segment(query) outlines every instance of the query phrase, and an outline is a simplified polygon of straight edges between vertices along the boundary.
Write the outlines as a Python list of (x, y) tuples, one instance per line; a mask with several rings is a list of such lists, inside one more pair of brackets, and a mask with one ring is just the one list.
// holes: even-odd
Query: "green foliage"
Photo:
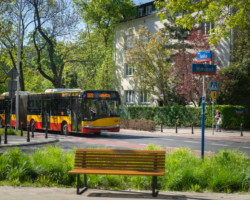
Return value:
[[(15, 131), (14, 129), (10, 128), (8, 128), (7, 131), (7, 135), (20, 135), (20, 131)], [(4, 135), (5, 133), (5, 129), (4, 128), (0, 128), (0, 135)]]
[(163, 185), (163, 189), (168, 190), (181, 190), (202, 191), (205, 189), (211, 190), (217, 192), (233, 192), (241, 190), (242, 191), (249, 191), (250, 187), (250, 181), (248, 173), (250, 169), (249, 164), (249, 159), (245, 155), (238, 151), (222, 150), (214, 156), (210, 158), (207, 157), (203, 160), (193, 154), (187, 149), (181, 149), (167, 155), (166, 160), (166, 175), (161, 185)]
[[(242, 153), (238, 151), (232, 151), (223, 149), (212, 157), (205, 157), (204, 160), (191, 153), (189, 149), (179, 149), (166, 155), (166, 163), (165, 176), (158, 178), (159, 190), (200, 191), (210, 190), (218, 192), (227, 192), (250, 191), (250, 160)], [(75, 175), (69, 175), (67, 172), (73, 168), (74, 158), (74, 153), (68, 153), (58, 147), (48, 146), (31, 154), (23, 153), (18, 148), (12, 149), (5, 153), (0, 155), (0, 183), (15, 185), (27, 184), (27, 182), (37, 185), (50, 186), (56, 186), (60, 185), (67, 186), (76, 186)], [(142, 176), (122, 176), (100, 175), (87, 175), (88, 186), (95, 188), (127, 189), (146, 190), (151, 190), (152, 177)], [(158, 147), (153, 145), (149, 145), (148, 150), (165, 150), (161, 147)]]
[[(193, 122), (194, 126), (201, 126), (201, 107), (189, 107), (181, 106), (176, 104), (172, 106), (162, 107), (151, 107), (135, 106), (131, 106), (127, 107), (127, 113), (128, 119), (134, 119), (153, 120), (158, 125), (162, 123), (167, 126), (175, 126), (176, 122), (180, 126), (191, 126)], [(247, 108), (243, 106), (219, 105), (214, 106), (214, 116), (215, 114), (215, 110), (220, 110), (222, 114), (222, 127), (226, 129), (240, 129), (241, 122), (245, 128), (250, 128), (250, 114)], [(212, 106), (206, 106), (205, 115), (205, 124), (208, 128), (212, 126)], [(243, 115), (239, 115), (235, 114), (235, 110), (244, 110), (245, 114)]]
[(38, 181), (43, 185), (71, 185), (74, 180), (74, 178), (73, 177), (68, 175), (68, 171), (73, 168), (73, 158), (72, 154), (69, 153), (65, 153), (62, 149), (58, 147), (48, 146), (47, 148), (40, 150), (38, 150), (34, 153), (33, 158), (33, 162), (36, 172), (38, 175)]
[(164, 35), (162, 30), (158, 30), (155, 34), (151, 34), (147, 27), (141, 26), (137, 34), (126, 41), (128, 44), (132, 44), (132, 48), (127, 49), (126, 56), (127, 64), (131, 66), (136, 66), (134, 69), (133, 79), (133, 83), (137, 85), (139, 91), (145, 92), (145, 91), (160, 98), (166, 106), (170, 104), (168, 96), (171, 92), (170, 88), (172, 83), (174, 80), (173, 76), (169, 76), (172, 68), (171, 63), (165, 60), (173, 53), (166, 46), (169, 42), (169, 38), (166, 33)]
[[(249, 117), (250, 114), (248, 110), (243, 106), (236, 106), (222, 105), (218, 105), (214, 107), (214, 113), (216, 110), (220, 110), (222, 114), (222, 127), (226, 129), (238, 129), (239, 131), (241, 123), (242, 123), (245, 128), (250, 128), (250, 124)], [(206, 106), (205, 117), (206, 115), (205, 124), (206, 126), (211, 127), (212, 125), (212, 106)], [(235, 113), (236, 110), (244, 110), (244, 114), (242, 115), (241, 113), (240, 115)]]
[(199, 126), (200, 124), (200, 108), (194, 107), (190, 107), (180, 106), (176, 104), (175, 105), (166, 107), (151, 107), (133, 106), (127, 107), (128, 117), (130, 119), (139, 119), (154, 120), (156, 124), (160, 124), (162, 123), (167, 126), (173, 126), (177, 123), (180, 125), (186, 126), (190, 126), (193, 121), (195, 126)]
[(182, 25), (183, 27), (191, 30), (197, 23), (204, 22), (211, 22), (216, 25), (210, 32), (215, 33), (210, 35), (210, 41), (214, 44), (222, 38), (230, 36), (230, 32), (233, 28), (246, 29), (249, 27), (249, 14), (250, 2), (245, 0), (231, 1), (220, 0), (216, 1), (201, 1), (179, 0), (166, 0), (162, 1), (156, 1), (156, 5), (158, 10), (163, 8), (164, 12), (160, 12), (161, 19), (166, 19), (166, 14), (172, 16), (178, 16), (175, 21), (178, 24)]

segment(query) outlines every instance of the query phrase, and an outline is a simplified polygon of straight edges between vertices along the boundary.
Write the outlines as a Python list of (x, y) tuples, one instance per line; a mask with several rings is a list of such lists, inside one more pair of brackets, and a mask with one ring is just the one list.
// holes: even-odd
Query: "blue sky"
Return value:
[(133, 1), (136, 5), (149, 2), (154, 1), (152, 0), (133, 0)]

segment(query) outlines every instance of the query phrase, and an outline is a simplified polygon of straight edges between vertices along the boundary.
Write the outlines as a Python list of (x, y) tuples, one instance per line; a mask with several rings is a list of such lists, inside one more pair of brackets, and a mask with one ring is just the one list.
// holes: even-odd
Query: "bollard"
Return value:
[(35, 127), (31, 126), (32, 132), (32, 138), (34, 138), (34, 128)]
[(161, 132), (163, 132), (163, 124), (161, 122)]
[(45, 136), (46, 140), (48, 137), (48, 123), (46, 121), (46, 125)]
[(21, 135), (19, 136), (23, 136), (23, 124), (21, 124)]
[(28, 124), (27, 129), (27, 142), (30, 142), (30, 128)]
[(176, 133), (178, 133), (178, 125), (176, 121)]
[(0, 136), (0, 145), (1, 143), (1, 134)]
[(241, 136), (243, 136), (243, 126), (242, 122), (240, 126)]
[(4, 140), (4, 144), (7, 144), (7, 125), (5, 125), (5, 129)]
[(192, 134), (194, 134), (193, 125), (194, 123), (192, 121)]

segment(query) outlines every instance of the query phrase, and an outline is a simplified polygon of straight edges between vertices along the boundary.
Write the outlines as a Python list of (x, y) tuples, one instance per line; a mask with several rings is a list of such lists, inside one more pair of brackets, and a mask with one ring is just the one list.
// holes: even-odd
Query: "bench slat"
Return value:
[(69, 174), (93, 174), (110, 175), (137, 175), (154, 176), (163, 176), (165, 172), (160, 170), (152, 172), (153, 171), (147, 171), (139, 170), (141, 171), (135, 170), (118, 170), (100, 169), (75, 169), (71, 171), (69, 171)]

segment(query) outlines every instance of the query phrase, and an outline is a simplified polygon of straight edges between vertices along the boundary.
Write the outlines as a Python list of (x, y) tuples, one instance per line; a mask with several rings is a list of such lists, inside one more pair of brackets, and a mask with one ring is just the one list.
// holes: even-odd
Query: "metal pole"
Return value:
[(241, 136), (243, 136), (243, 124), (241, 122), (240, 128), (241, 132)]
[(192, 134), (194, 134), (193, 125), (194, 127), (194, 122), (192, 122)]
[(23, 124), (21, 122), (21, 136), (23, 136)]
[(214, 100), (212, 97), (212, 133), (214, 136)]
[(46, 119), (46, 124), (45, 137), (47, 140), (48, 136), (48, 127), (47, 116)]
[(163, 123), (161, 123), (161, 132), (163, 132)]
[(16, 119), (15, 128), (16, 132), (18, 130), (19, 114), (19, 82), (20, 66), (20, 41), (21, 25), (21, 15), (22, 9), (21, 11), (22, 7), (22, 0), (20, 0), (19, 11), (19, 18), (18, 35), (18, 46), (17, 63), (17, 73), (18, 71), (17, 79), (17, 83), (16, 100)]
[(27, 142), (30, 142), (30, 126), (28, 124), (27, 129), (28, 129), (27, 132)]
[(205, 127), (205, 77), (203, 74), (203, 88), (202, 103), (201, 121), (201, 156), (203, 160), (204, 157), (204, 143)]
[(178, 125), (176, 121), (176, 133), (178, 133)]
[(5, 129), (4, 140), (4, 144), (7, 144), (7, 125), (5, 125)]

